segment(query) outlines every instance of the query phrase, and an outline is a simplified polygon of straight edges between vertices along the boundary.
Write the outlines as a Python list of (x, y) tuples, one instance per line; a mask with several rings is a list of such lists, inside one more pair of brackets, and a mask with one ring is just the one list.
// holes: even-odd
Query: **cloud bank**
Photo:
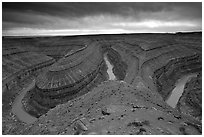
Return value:
[(31, 3), (33, 2), (21, 2), (17, 3), (13, 2), (3, 2), (2, 7), (3, 7), (2, 14), (2, 21), (3, 35), (70, 35), (93, 34), (99, 34), (103, 33), (107, 34), (116, 33), (133, 33), (156, 32), (166, 32), (187, 31), (191, 31), (202, 30), (202, 2), (186, 3), (166, 3), (168, 2), (162, 3), (157, 2), (153, 3), (145, 2), (144, 3), (134, 2), (133, 3), (129, 2), (124, 3), (120, 2), (108, 2), (104, 3), (94, 2), (85, 2), (87, 3), (77, 2), (76, 3), (70, 2), (65, 3), (59, 2), (60, 3), (51, 2), (47, 3), (37, 2)]

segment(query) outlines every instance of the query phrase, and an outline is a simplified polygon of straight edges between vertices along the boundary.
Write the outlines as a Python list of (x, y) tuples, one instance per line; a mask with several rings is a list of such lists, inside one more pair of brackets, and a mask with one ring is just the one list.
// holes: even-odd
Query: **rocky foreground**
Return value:
[(158, 134), (201, 134), (201, 125), (194, 119), (188, 118), (174, 110), (166, 104), (163, 100), (159, 100), (156, 94), (152, 94), (148, 89), (141, 89), (141, 87), (135, 88), (128, 84), (124, 82), (108, 81), (110, 82), (105, 82), (85, 95), (71, 101), (65, 104), (57, 106), (55, 109), (50, 110), (47, 114), (40, 117), (38, 121), (31, 125), (19, 131), (19, 134), (71, 134), (75, 135), (84, 134), (133, 134), (140, 135), (147, 134), (145, 135)]

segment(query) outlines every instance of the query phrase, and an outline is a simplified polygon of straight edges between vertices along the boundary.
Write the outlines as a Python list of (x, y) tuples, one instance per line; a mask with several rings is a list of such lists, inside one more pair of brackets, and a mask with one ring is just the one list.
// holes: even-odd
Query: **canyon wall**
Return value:
[[(55, 58), (56, 62), (51, 62), (36, 78), (35, 87), (27, 93), (22, 101), (25, 111), (41, 120), (53, 117), (64, 117), (61, 119), (67, 119), (69, 123), (85, 114), (85, 118), (101, 117), (98, 112), (96, 114), (97, 107), (97, 103), (101, 104), (106, 103), (111, 109), (109, 113), (105, 110), (100, 112), (106, 117), (104, 121), (97, 120), (96, 124), (90, 124), (90, 132), (84, 129), (81, 131), (81, 125), (79, 121), (73, 126), (72, 124), (68, 125), (66, 134), (91, 134), (99, 131), (102, 134), (122, 134), (116, 131), (120, 128), (124, 130), (124, 134), (201, 134), (202, 112), (202, 88), (201, 84), (202, 78), (202, 44), (201, 35), (169, 34), (136, 34), (134, 35), (102, 35), (78, 37), (65, 37), (39, 38), (21, 39), (11, 50), (4, 53), (13, 55), (17, 54), (21, 55), (26, 53), (25, 46), (19, 46), (19, 43), (31, 44), (30, 52), (40, 52), (51, 59)], [(195, 73), (197, 77), (193, 78), (185, 84), (185, 89), (175, 109), (172, 108), (165, 102), (171, 94), (177, 83), (181, 77)], [(130, 121), (125, 125), (123, 121), (122, 127), (119, 126), (121, 122), (116, 120), (117, 116), (111, 111), (116, 111), (123, 115), (123, 109), (128, 110), (125, 112), (129, 119), (139, 118), (139, 121)], [(104, 59), (105, 54), (113, 67), (112, 70), (117, 79), (109, 82), (107, 70), (108, 68)], [(45, 129), (41, 129), (36, 125), (22, 131), (22, 133), (28, 134), (31, 129), (32, 133), (44, 133)], [(101, 128), (105, 128), (111, 125), (115, 128), (110, 132), (102, 133)], [(133, 109), (130, 104), (135, 100), (139, 100), (134, 103), (138, 112), (128, 112)], [(136, 125), (138, 131), (129, 132)], [(120, 104), (119, 106), (115, 105), (111, 106), (111, 101)], [(57, 131), (64, 131), (65, 127), (61, 126)], [(14, 61), (21, 65), (24, 60), (22, 62), (18, 61)], [(54, 122), (57, 123), (65, 122), (59, 120)], [(67, 107), (73, 103), (75, 107)], [(29, 71), (29, 65), (24, 68)], [(3, 70), (3, 75), (8, 76)], [(145, 115), (152, 115), (152, 118)], [(88, 113), (93, 113), (90, 117)], [(14, 47), (20, 47), (20, 50)], [(10, 70), (5, 68), (6, 72)], [(127, 109), (124, 104), (128, 105)], [(85, 109), (82, 114), (83, 107)], [(111, 116), (110, 119), (106, 115)], [(60, 45), (57, 51), (58, 44)], [(11, 76), (15, 75), (12, 72)], [(18, 41), (17, 39), (12, 41)], [(51, 134), (52, 132), (46, 133)]]

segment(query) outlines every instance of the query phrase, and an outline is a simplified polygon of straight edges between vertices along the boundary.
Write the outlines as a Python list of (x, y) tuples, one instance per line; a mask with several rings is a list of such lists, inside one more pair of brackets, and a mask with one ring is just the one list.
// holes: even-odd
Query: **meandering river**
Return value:
[(197, 76), (197, 74), (189, 74), (191, 75), (187, 75), (183, 77), (177, 81), (176, 86), (173, 90), (171, 94), (167, 100), (166, 99), (166, 103), (172, 107), (173, 108), (175, 108), (179, 100), (183, 93), (185, 85), (190, 79)]
[[(26, 95), (27, 91), (31, 90), (35, 85), (35, 80), (33, 80), (32, 83), (29, 84), (28, 87), (24, 88), (23, 89), (21, 93), (16, 98), (13, 104), (12, 109), (12, 113), (16, 115), (19, 120), (28, 124), (35, 122), (38, 119), (34, 117), (26, 112), (23, 107), (22, 102), (21, 102), (24, 96)], [(175, 108), (180, 97), (181, 97), (184, 90), (185, 84), (192, 78), (197, 76), (197, 74), (191, 74), (183, 77), (177, 81), (176, 86), (173, 90), (171, 94), (167, 100), (166, 99), (166, 103), (170, 105), (171, 107)], [(109, 80), (116, 80), (116, 78), (113, 72), (113, 66), (109, 61), (106, 54), (104, 55), (104, 59), (108, 68), (107, 71), (107, 72), (109, 76)]]
[[(38, 119), (34, 117), (26, 112), (23, 107), (22, 100), (26, 94), (27, 92), (28, 91), (32, 89), (33, 87), (34, 89), (35, 84), (35, 80), (33, 80), (32, 83), (30, 83), (27, 87), (22, 89), (22, 92), (18, 95), (14, 101), (13, 105), (12, 106), (12, 112), (19, 120), (28, 124), (30, 124), (36, 121)], [(112, 70), (113, 68), (113, 67), (109, 61), (107, 57), (107, 55), (105, 55), (104, 58), (105, 61), (107, 66), (108, 67), (107, 72), (109, 76), (109, 80), (115, 80), (116, 78)]]
[(27, 91), (31, 90), (35, 85), (35, 80), (33, 80), (32, 83), (31, 82), (28, 86), (28, 87), (22, 89), (24, 90), (20, 93), (21, 94), (17, 96), (12, 106), (12, 113), (16, 115), (19, 120), (28, 124), (35, 122), (38, 119), (34, 117), (26, 112), (23, 107), (22, 102), (21, 102), (25, 95), (26, 95)]

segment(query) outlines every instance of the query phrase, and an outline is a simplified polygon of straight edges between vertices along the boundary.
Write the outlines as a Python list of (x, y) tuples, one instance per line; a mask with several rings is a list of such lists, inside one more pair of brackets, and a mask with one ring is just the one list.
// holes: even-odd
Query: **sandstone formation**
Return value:
[(51, 66), (42, 74), (37, 77), (36, 87), (28, 93), (25, 97), (23, 101), (26, 111), (32, 115), (38, 117), (47, 112), (50, 108), (54, 108), (56, 105), (64, 103), (70, 100), (86, 93), (90, 91), (94, 87), (104, 81), (108, 80), (107, 73), (107, 68), (106, 64), (104, 60), (104, 55), (106, 54), (108, 58), (113, 65), (113, 72), (118, 80), (122, 80), (125, 78), (127, 66), (121, 59), (120, 55), (114, 50), (111, 47), (105, 46), (93, 41), (87, 45), (82, 48), (72, 52), (68, 53), (61, 59)]
[(106, 72), (106, 68), (105, 63), (103, 59), (103, 54), (99, 45), (95, 45), (95, 43), (93, 43), (87, 47), (82, 49), (83, 50), (78, 50), (73, 53), (68, 55), (61, 59), (50, 67), (42, 74), (37, 77), (36, 87), (32, 90), (27, 95), (24, 100), (24, 105), (27, 111), (31, 114), (38, 117), (43, 114), (47, 112), (50, 108), (54, 108), (57, 105), (65, 102), (76, 97), (77, 96), (82, 95), (86, 93), (94, 86), (107, 79)]
[[(23, 54), (31, 53), (36, 55), (29, 60), (40, 60), (42, 54), (47, 58), (51, 59), (55, 58), (56, 62), (50, 66), (42, 63), (45, 68), (35, 79), (36, 80), (35, 87), (27, 93), (22, 101), (25, 111), (29, 114), (40, 119), (33, 124), (23, 126), (7, 132), (18, 134), (201, 134), (202, 116), (202, 84), (202, 46), (201, 34), (136, 34), (132, 35), (124, 34), (121, 35), (105, 35), (64, 37), (20, 38), (3, 40), (9, 45), (15, 42), (11, 47), (10, 51), (4, 52), (16, 57), (19, 54), (21, 59)], [(185, 85), (185, 89), (177, 104), (176, 109), (172, 108), (165, 102), (170, 96), (177, 83), (182, 77), (189, 75), (193, 75), (197, 76), (188, 81)], [(113, 67), (112, 71), (116, 77), (116, 81), (108, 81), (107, 65), (103, 58), (105, 54)], [(24, 57), (21, 61), (15, 61), (18, 67), (28, 61)], [(6, 72), (11, 71), (4, 66), (3, 76), (7, 76)], [(24, 69), (29, 71), (29, 64)], [(11, 68), (12, 64), (8, 64), (8, 68)], [(36, 68), (41, 68), (34, 65), (30, 65)], [(12, 72), (10, 76), (15, 76)], [(24, 70), (23, 67), (18, 70)]]

